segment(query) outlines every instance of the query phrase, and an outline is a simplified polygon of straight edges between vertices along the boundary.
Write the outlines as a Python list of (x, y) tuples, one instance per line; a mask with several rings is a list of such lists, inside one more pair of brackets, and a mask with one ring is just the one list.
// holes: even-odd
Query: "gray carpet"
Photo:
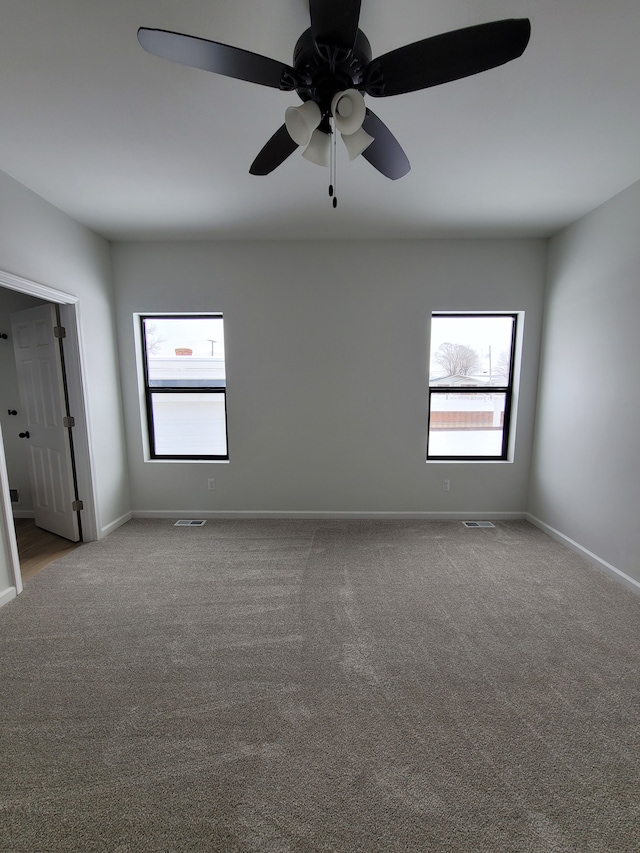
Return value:
[(348, 521), (209, 521), (204, 528), (176, 528), (171, 521), (132, 521), (100, 543), (91, 543), (64, 557), (29, 582), (23, 595), (0, 610), (0, 669), (2, 749), (0, 768), (0, 850), (7, 853), (176, 851), (206, 853), (397, 852), (640, 851), (640, 599), (525, 522), (498, 523), (495, 529), (466, 529), (459, 523)]

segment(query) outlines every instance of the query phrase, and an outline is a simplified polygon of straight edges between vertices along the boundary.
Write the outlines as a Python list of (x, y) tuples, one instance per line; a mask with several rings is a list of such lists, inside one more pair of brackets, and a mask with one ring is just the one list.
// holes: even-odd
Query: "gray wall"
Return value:
[[(113, 261), (121, 369), (133, 511), (139, 513), (203, 512), (414, 513), (525, 514), (527, 504), (546, 255), (544, 241), (410, 241), (382, 243), (115, 243)], [(517, 440), (514, 463), (425, 463), (428, 332), (431, 311), (444, 309), (525, 311), (523, 370), (518, 406)], [(142, 403), (134, 339), (134, 312), (222, 311), (225, 315), (230, 463), (144, 462)], [(207, 477), (216, 478), (216, 492), (206, 491)], [(442, 492), (442, 478), (451, 479), (451, 492)]]
[[(43, 304), (43, 301), (22, 293), (0, 287), (0, 331), (8, 335), (7, 340), (0, 341), (0, 419), (10, 488), (19, 490), (20, 504), (12, 504), (16, 515), (23, 513), (30, 514), (33, 508), (27, 460), (27, 443), (18, 437), (19, 432), (23, 430), (25, 425), (22, 416), (15, 360), (11, 332), (11, 313)], [(8, 409), (17, 410), (18, 416), (8, 416)]]
[[(635, 518), (640, 501), (640, 455), (637, 438), (640, 408), (637, 382), (640, 348), (637, 322), (640, 310), (640, 182), (555, 237), (550, 244), (535, 444), (533, 440), (547, 245), (542, 241), (451, 241), (368, 243), (122, 243), (112, 246), (0, 172), (0, 269), (78, 296), (100, 525), (104, 532), (133, 510), (139, 513), (258, 512), (468, 514), (530, 514), (535, 521), (639, 582), (640, 527)], [(526, 317), (515, 454), (513, 463), (425, 463), (427, 325), (432, 310), (524, 310)], [(223, 311), (226, 326), (230, 463), (145, 463), (142, 438), (144, 426), (132, 314), (142, 312)], [(7, 583), (5, 534), (0, 524), (0, 588)], [(118, 356), (125, 409), (126, 457), (121, 408)], [(111, 260), (115, 284), (118, 343), (115, 339)], [(209, 476), (216, 477), (216, 492), (205, 489)], [(451, 479), (451, 492), (442, 493), (441, 479)], [(133, 482), (129, 499), (127, 465)]]
[(83, 350), (88, 412), (93, 438), (93, 459), (99, 532), (106, 530), (129, 512), (129, 500), (114, 322), (109, 243), (78, 223), (0, 171), (0, 269), (79, 297), (78, 312)]
[(531, 472), (530, 511), (533, 517), (635, 580), (640, 582), (640, 445), (639, 441), (640, 395), (637, 388), (640, 365), (640, 183), (637, 183), (551, 240), (534, 459)]

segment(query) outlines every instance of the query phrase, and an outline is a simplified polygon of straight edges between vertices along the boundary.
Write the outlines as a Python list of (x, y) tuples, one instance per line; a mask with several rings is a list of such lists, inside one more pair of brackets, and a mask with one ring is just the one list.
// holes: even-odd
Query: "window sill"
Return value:
[(225, 464), (229, 464), (230, 460), (204, 459), (169, 459), (145, 458), (145, 463), (156, 464), (197, 464), (201, 465), (205, 464), (210, 465)]

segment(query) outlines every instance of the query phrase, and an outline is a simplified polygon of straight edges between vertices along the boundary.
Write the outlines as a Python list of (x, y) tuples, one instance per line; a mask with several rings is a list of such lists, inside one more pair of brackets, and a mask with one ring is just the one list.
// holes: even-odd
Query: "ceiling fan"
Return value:
[(365, 104), (363, 94), (373, 97), (385, 97), (412, 92), (472, 75), (511, 61), (523, 53), (529, 41), (531, 29), (529, 19), (507, 19), (464, 28), (411, 43), (373, 59), (370, 44), (364, 33), (358, 28), (361, 0), (309, 0), (311, 25), (297, 40), (291, 65), (239, 48), (201, 38), (158, 29), (140, 28), (137, 36), (142, 47), (150, 53), (180, 64), (287, 91), (296, 91), (303, 104), (286, 110), (284, 123), (262, 148), (250, 168), (252, 175), (268, 175), (300, 146), (304, 146), (303, 156), (315, 163), (335, 167), (335, 130), (341, 134), (351, 159), (360, 154), (377, 170), (392, 180), (400, 178), (411, 169), (404, 151), (389, 129)]

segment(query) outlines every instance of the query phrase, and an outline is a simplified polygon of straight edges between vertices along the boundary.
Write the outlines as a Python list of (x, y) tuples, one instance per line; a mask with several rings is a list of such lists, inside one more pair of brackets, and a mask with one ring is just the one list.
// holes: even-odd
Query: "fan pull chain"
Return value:
[(335, 126), (332, 120), (330, 119), (331, 132), (330, 149), (330, 172), (329, 195), (332, 199), (333, 208), (337, 208), (337, 159), (336, 136)]
[(334, 124), (334, 131), (332, 135), (333, 147), (333, 169), (334, 173), (333, 177), (334, 191), (334, 195), (332, 204), (334, 209), (337, 207), (337, 138), (337, 132), (335, 128), (335, 122)]
[(329, 179), (329, 186), (328, 191), (330, 197), (334, 197), (333, 196), (334, 189), (332, 180), (333, 174), (332, 151), (330, 148)]
[(333, 136), (334, 134), (333, 123), (330, 117), (329, 121), (330, 131), (329, 165), (329, 195), (332, 199), (334, 192), (333, 179), (334, 165)]

